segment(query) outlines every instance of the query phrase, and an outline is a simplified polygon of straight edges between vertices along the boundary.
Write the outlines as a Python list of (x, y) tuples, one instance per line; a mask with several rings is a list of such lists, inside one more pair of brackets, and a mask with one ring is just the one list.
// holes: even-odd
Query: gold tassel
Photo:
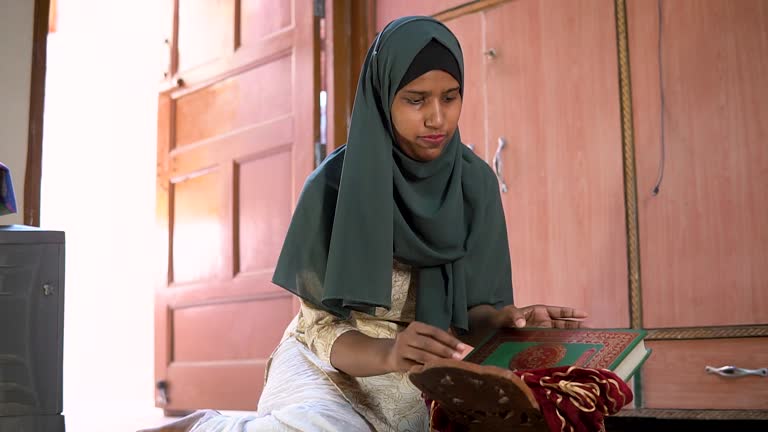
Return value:
[(430, 405), (429, 420), (429, 431), (432, 432), (434, 431), (433, 426), (433, 418), (436, 408), (436, 402), (437, 401), (433, 400)]

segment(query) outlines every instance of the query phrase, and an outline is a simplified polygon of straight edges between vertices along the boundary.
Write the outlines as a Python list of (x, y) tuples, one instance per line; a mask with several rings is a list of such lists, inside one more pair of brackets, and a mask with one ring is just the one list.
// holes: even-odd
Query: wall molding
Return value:
[(442, 11), (432, 16), (434, 18), (441, 21), (446, 21), (487, 9), (512, 0), (477, 0), (470, 2)]
[(632, 328), (642, 328), (642, 304), (640, 262), (636, 175), (633, 117), (628, 40), (626, 5), (625, 0), (615, 0), (616, 29), (619, 73), (623, 163), (625, 194), (625, 217), (626, 221), (629, 287), (629, 301), (630, 323)]
[(768, 420), (768, 411), (762, 410), (695, 410), (673, 409), (656, 409), (642, 408), (640, 409), (629, 409), (623, 410), (614, 415), (616, 417), (644, 417), (673, 420), (675, 419), (686, 420)]
[(750, 325), (746, 326), (729, 326), (707, 327), (670, 328), (656, 329), (647, 329), (647, 333), (646, 340), (674, 340), (697, 339), (734, 338), (759, 337), (768, 337), (768, 325)]

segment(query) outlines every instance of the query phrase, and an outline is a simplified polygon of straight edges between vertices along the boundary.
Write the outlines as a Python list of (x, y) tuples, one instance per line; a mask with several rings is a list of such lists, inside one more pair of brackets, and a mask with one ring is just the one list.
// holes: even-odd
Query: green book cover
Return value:
[(490, 336), (467, 355), (464, 360), (483, 365), (489, 365), (516, 370), (520, 370), (569, 366), (612, 370), (624, 379), (629, 379), (651, 353), (644, 345), (646, 331), (641, 329), (615, 329), (611, 328), (583, 329), (522, 328), (524, 329), (500, 329)]

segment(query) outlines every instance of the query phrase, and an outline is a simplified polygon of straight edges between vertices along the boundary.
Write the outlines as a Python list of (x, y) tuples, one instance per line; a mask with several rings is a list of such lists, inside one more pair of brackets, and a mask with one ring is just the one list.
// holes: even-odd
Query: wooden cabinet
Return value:
[[(377, 1), (377, 31), (394, 16), (427, 13), (442, 19), (455, 31), (465, 51), (466, 93), (460, 126), (462, 138), (498, 172), (508, 226), (516, 304), (550, 303), (571, 305), (589, 310), (593, 326), (647, 328), (653, 353), (635, 384), (637, 407), (620, 415), (668, 418), (768, 419), (768, 377), (728, 378), (705, 372), (705, 367), (733, 366), (752, 369), (768, 367), (768, 135), (768, 1), (691, 0), (657, 1), (636, 0), (510, 1), (484, 0), (444, 6), (424, 1), (417, 9), (403, 2)], [(659, 194), (652, 192), (661, 178)]]
[(0, 225), (0, 328), (2, 332), (0, 339), (0, 431), (65, 432), (65, 419), (63, 413), (63, 366), (65, 287), (65, 232), (47, 231), (36, 227), (21, 225)]
[(626, 3), (633, 112), (642, 296), (642, 325), (651, 330), (653, 354), (642, 376), (645, 408), (676, 409), (739, 410), (717, 414), (768, 419), (768, 377), (753, 376), (725, 378), (705, 373), (705, 366), (767, 367), (768, 303), (768, 134), (765, 123), (768, 118), (768, 3), (761, 0), (681, 0), (661, 3), (631, 0)]

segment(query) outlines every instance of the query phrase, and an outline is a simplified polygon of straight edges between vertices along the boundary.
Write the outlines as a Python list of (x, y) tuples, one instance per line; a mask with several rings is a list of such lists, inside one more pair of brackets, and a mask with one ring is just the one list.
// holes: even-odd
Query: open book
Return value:
[(644, 345), (645, 331), (622, 329), (560, 329), (525, 328), (498, 330), (471, 351), (463, 360), (439, 359), (413, 368), (409, 373), (409, 379), (420, 390), (430, 410), (430, 429), (441, 432), (458, 431), (524, 430), (533, 432), (558, 430), (588, 430), (604, 430), (604, 417), (616, 413), (633, 400), (632, 391), (626, 382), (635, 374), (651, 353)]
[(651, 354), (651, 350), (645, 347), (644, 339), (647, 331), (638, 329), (610, 329), (606, 328), (590, 329), (586, 328), (568, 329), (534, 328), (510, 329), (505, 328), (495, 332), (466, 356), (464, 360), (481, 365), (491, 365), (513, 370), (520, 370), (569, 366), (610, 370), (627, 382)]

